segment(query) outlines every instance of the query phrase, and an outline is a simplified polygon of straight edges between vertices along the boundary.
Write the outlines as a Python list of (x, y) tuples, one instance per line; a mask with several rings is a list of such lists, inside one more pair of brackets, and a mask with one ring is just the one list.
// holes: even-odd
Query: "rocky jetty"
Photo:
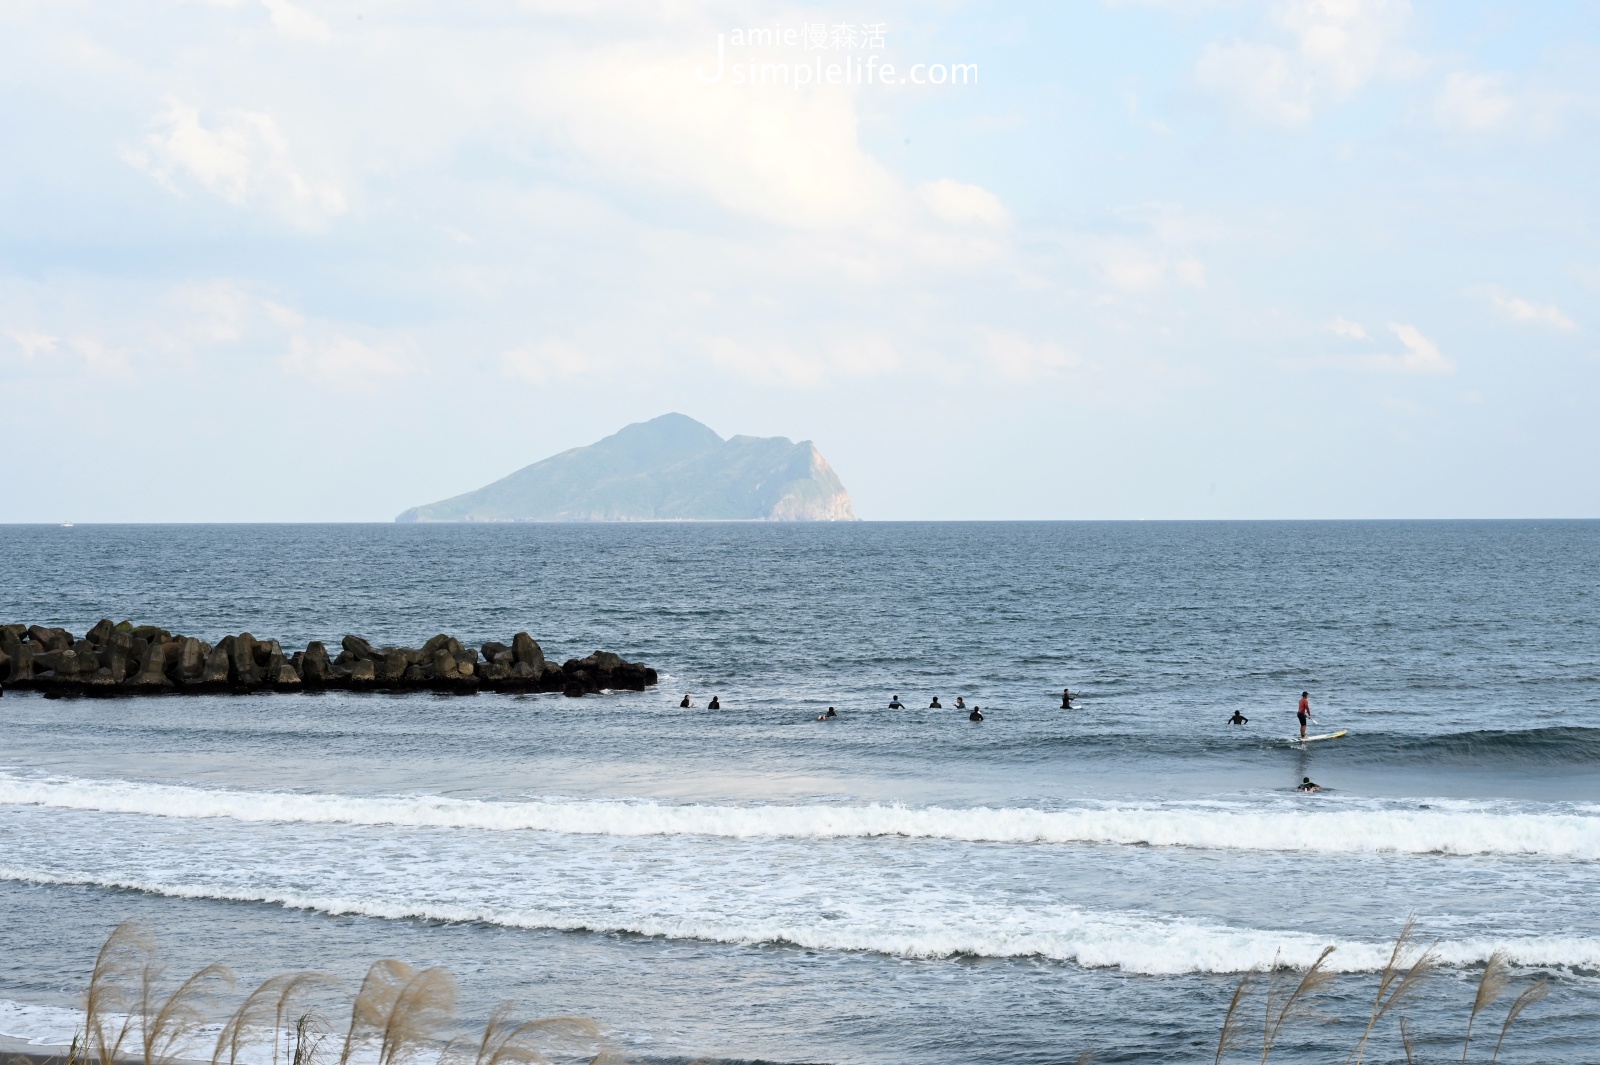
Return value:
[(40, 690), (47, 696), (118, 696), (173, 693), (238, 693), (335, 689), (374, 690), (430, 690), (468, 694), (480, 691), (561, 693), (576, 697), (609, 689), (641, 691), (657, 682), (656, 670), (602, 650), (558, 665), (546, 660), (541, 646), (526, 632), (517, 633), (509, 643), (489, 642), (476, 649), (442, 633), (417, 647), (378, 647), (358, 635), (345, 635), (333, 653), (322, 641), (311, 642), (303, 651), (286, 651), (277, 640), (257, 640), (250, 632), (224, 636), (215, 644), (152, 626), (103, 619), (79, 639), (66, 629), (16, 624), (0, 626), (0, 690)]

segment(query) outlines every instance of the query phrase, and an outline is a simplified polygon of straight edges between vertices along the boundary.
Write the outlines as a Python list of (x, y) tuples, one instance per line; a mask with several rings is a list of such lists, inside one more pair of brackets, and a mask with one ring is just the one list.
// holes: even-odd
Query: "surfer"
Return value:
[(719, 698), (718, 696), (713, 696), (707, 707), (710, 710), (720, 710), (721, 708)]
[(1297, 790), (1301, 792), (1318, 792), (1322, 790), (1320, 786), (1311, 781), (1308, 777), (1303, 777), (1302, 782), (1298, 785)]
[(889, 705), (889, 709), (904, 709), (904, 706), (898, 695), (895, 695)]
[(964, 702), (964, 697), (958, 696), (954, 706), (955, 709), (966, 709), (966, 706)]
[(1298, 705), (1297, 712), (1301, 740), (1306, 739), (1307, 727), (1311, 714), (1308, 691), (1303, 691)]
[(934, 695), (928, 709), (942, 709), (942, 706), (938, 697)]
[(685, 693), (679, 705), (682, 708), (690, 708), (694, 705), (689, 694)]
[(1073, 709), (1071, 703), (1072, 697), (1069, 689), (1064, 687), (1063, 691), (1061, 709)]
[(970, 711), (968, 719), (973, 722), (982, 722), (985, 718), (979, 707), (975, 706)]
[(821, 721), (825, 720), (836, 719), (838, 715), (833, 706), (827, 708), (826, 713), (822, 713), (817, 716), (817, 720)]
[(1233, 714), (1228, 720), (1228, 723), (1235, 725), (1247, 725), (1249, 719), (1242, 714), (1242, 712), (1236, 709)]

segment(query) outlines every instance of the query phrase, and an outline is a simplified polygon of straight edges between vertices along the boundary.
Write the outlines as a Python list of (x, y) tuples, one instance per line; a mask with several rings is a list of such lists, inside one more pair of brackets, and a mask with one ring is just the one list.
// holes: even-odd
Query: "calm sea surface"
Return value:
[[(1226, 1002), (1247, 969), (1309, 963), (1326, 944), (1341, 975), (1321, 1005), (1339, 1020), (1288, 1029), (1273, 1060), (1337, 1061), (1358, 1038), (1390, 939), (1410, 913), (1444, 965), (1405, 1010), (1423, 1061), (1456, 1060), (1477, 974), (1493, 950), (1510, 951), (1518, 988), (1542, 973), (1554, 989), (1509, 1035), (1502, 1062), (1600, 1061), (1600, 522), (1341, 523), (0, 527), (0, 618), (85, 629), (107, 615), (215, 639), (241, 629), (296, 645), (353, 634), (414, 645), (442, 630), (475, 644), (528, 629), (557, 661), (604, 647), (661, 670), (659, 690), (592, 697), (347, 694), (72, 701), (9, 693), (0, 702), (0, 1036), (61, 1038), (100, 940), (117, 921), (138, 917), (158, 933), (174, 970), (225, 959), (247, 980), (314, 965), (354, 981), (381, 955), (452, 968), (470, 1020), (510, 997), (529, 1014), (586, 1014), (637, 1057), (860, 1063), (1059, 1062), (1093, 1046), (1100, 1062), (1211, 1061)], [(1351, 735), (1304, 749), (1289, 742), (1303, 688), (1321, 726)], [(1402, 1061), (1391, 1014), (1368, 1060)], [(721, 712), (678, 709), (682, 694), (721, 697)], [(982, 724), (951, 708), (958, 695), (985, 708)], [(1505, 1003), (1488, 1020), (1485, 1061)], [(1297, 794), (1304, 775), (1328, 790)], [(1058, 708), (1066, 684), (1080, 707)]]

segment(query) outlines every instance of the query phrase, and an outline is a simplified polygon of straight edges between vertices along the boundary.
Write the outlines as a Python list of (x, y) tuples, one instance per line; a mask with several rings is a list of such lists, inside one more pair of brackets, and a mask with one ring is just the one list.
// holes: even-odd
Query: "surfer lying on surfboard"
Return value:
[(1296, 789), (1301, 792), (1317, 792), (1322, 790), (1320, 786), (1310, 781), (1309, 777), (1304, 777), (1301, 783)]

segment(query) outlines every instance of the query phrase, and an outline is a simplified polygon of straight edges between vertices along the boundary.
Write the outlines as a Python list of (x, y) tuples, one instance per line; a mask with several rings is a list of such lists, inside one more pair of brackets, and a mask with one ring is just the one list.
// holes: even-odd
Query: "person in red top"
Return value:
[(1309, 692), (1303, 691), (1297, 710), (1300, 732), (1300, 738), (1305, 739), (1307, 726), (1310, 718)]

